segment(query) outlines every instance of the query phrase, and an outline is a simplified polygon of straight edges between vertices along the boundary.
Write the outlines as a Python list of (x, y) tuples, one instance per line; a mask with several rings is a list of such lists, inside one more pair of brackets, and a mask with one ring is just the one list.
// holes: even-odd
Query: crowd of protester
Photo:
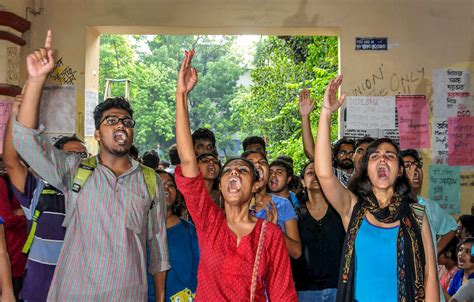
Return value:
[(328, 84), (322, 104), (316, 141), (311, 130), (310, 114), (314, 106), (307, 89), (301, 92), (299, 106), (302, 122), (302, 142), (308, 160), (301, 171), (294, 171), (293, 159), (282, 154), (269, 159), (265, 138), (252, 136), (242, 140), (243, 153), (222, 163), (217, 151), (215, 134), (209, 129), (190, 130), (188, 98), (198, 82), (197, 70), (191, 67), (195, 50), (186, 51), (178, 75), (176, 93), (176, 144), (168, 149), (169, 162), (162, 160), (156, 150), (147, 150), (141, 157), (133, 142), (135, 121), (130, 103), (122, 98), (108, 98), (94, 109), (95, 137), (99, 145), (99, 153), (93, 156), (89, 154), (83, 141), (75, 135), (60, 137), (52, 145), (39, 122), (41, 93), (48, 74), (54, 66), (51, 31), (47, 33), (45, 46), (27, 55), (28, 80), (21, 95), (17, 97), (5, 132), (3, 157), (7, 173), (0, 178), (0, 280), (2, 301), (339, 301), (474, 301), (474, 215), (461, 215), (457, 221), (436, 203), (420, 195), (424, 180), (422, 158), (415, 149), (401, 150), (393, 140), (365, 137), (355, 141), (344, 138), (330, 144), (331, 115), (343, 104), (345, 96), (336, 97), (343, 78), (339, 75)]

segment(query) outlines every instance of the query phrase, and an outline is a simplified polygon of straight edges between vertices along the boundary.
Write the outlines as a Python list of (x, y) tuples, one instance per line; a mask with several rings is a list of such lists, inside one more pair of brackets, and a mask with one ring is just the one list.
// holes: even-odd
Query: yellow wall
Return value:
[[(98, 38), (100, 33), (169, 34), (192, 34), (197, 33), (220, 34), (331, 34), (340, 36), (340, 69), (344, 77), (343, 90), (351, 94), (354, 90), (382, 68), (385, 78), (373, 85), (374, 93), (385, 90), (390, 95), (409, 93), (425, 94), (431, 99), (432, 95), (431, 78), (433, 69), (448, 68), (458, 68), (474, 70), (474, 2), (470, 0), (400, 0), (396, 1), (376, 0), (295, 0), (291, 1), (275, 0), (137, 0), (133, 1), (115, 0), (44, 0), (44, 10), (41, 15), (28, 17), (32, 22), (31, 30), (23, 35), (29, 44), (22, 49), (22, 63), (26, 53), (41, 45), (47, 28), (53, 30), (55, 48), (59, 57), (76, 72), (77, 100), (76, 130), (81, 134), (85, 89), (98, 91)], [(388, 37), (391, 48), (387, 51), (356, 52), (354, 43), (355, 37)], [(32, 5), (34, 1), (18, 0), (3, 0), (5, 8), (23, 16), (27, 5)], [(469, 213), (474, 202), (474, 187), (462, 187), (462, 213)], [(404, 86), (395, 87), (394, 82), (398, 77), (414, 74), (419, 76), (422, 69), (424, 76)], [(430, 156), (429, 150), (424, 150), (425, 158)], [(425, 168), (425, 179), (429, 176)], [(427, 196), (427, 185), (423, 190)]]

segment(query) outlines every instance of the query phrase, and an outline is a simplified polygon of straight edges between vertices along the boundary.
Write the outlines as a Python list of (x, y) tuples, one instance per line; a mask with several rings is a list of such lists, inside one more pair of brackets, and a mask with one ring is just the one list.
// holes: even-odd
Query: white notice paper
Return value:
[(395, 116), (395, 96), (389, 96), (381, 97), (377, 96), (349, 96), (346, 101), (347, 105), (347, 129), (396, 129)]

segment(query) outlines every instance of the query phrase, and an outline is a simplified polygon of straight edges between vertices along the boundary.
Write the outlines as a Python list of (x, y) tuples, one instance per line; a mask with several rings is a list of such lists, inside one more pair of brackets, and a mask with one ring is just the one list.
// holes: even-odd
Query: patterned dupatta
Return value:
[(412, 302), (425, 301), (424, 276), (425, 258), (421, 232), (421, 224), (423, 212), (423, 207), (417, 204), (411, 204), (407, 201), (403, 200), (400, 196), (394, 196), (387, 207), (383, 208), (379, 207), (376, 197), (372, 193), (363, 206), (359, 201), (354, 207), (344, 244), (337, 300), (339, 302), (347, 302), (354, 301), (354, 252), (356, 236), (367, 211), (371, 213), (379, 221), (385, 223), (392, 223), (400, 220), (399, 231), (397, 237), (397, 262), (398, 284), (398, 301), (403, 302)]

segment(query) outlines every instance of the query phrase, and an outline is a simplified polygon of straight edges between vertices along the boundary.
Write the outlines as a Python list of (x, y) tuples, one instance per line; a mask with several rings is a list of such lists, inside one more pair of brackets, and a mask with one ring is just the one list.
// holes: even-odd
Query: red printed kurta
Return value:
[[(251, 233), (241, 238), (238, 247), (236, 235), (229, 229), (223, 212), (215, 204), (206, 189), (201, 175), (193, 178), (187, 178), (182, 175), (181, 167), (177, 166), (175, 176), (178, 188), (183, 195), (188, 209), (196, 227), (201, 254), (198, 272), (198, 285), (196, 293), (196, 301), (250, 301), (251, 277), (263, 220), (259, 220)], [(266, 301), (265, 292), (266, 288), (269, 301), (297, 301), (296, 293), (291, 272), (289, 256), (286, 248), (281, 230), (274, 224), (268, 222), (262, 254), (258, 270), (258, 280), (255, 295), (255, 301)]]

